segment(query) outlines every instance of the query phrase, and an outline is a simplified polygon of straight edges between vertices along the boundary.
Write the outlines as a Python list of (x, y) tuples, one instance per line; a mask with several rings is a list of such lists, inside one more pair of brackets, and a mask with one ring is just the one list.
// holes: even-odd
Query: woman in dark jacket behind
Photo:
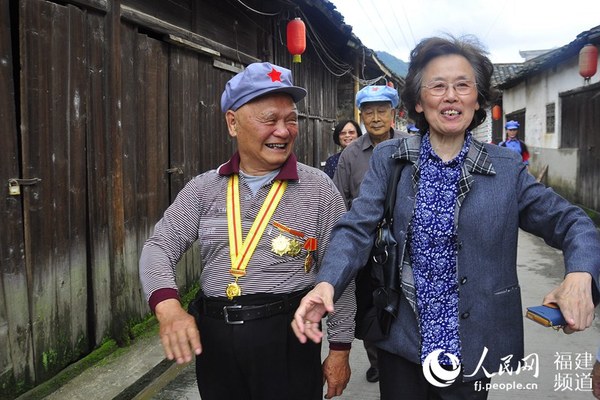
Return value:
[(343, 120), (336, 125), (332, 134), (334, 143), (342, 148), (342, 149), (337, 153), (329, 157), (326, 161), (324, 171), (332, 180), (335, 173), (341, 152), (354, 140), (361, 136), (362, 132), (359, 124), (353, 120)]

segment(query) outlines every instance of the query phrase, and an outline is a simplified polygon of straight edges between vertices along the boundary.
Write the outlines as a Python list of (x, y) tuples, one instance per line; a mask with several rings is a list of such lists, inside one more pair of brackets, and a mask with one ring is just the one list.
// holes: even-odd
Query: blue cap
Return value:
[(407, 131), (410, 132), (419, 132), (419, 128), (416, 127), (415, 124), (408, 124), (407, 127)]
[(508, 129), (519, 129), (520, 125), (518, 122), (519, 121), (511, 120), (505, 124), (505, 128)]
[(230, 110), (236, 110), (245, 104), (258, 97), (266, 94), (277, 93), (285, 93), (290, 95), (296, 104), (306, 96), (307, 92), (304, 88), (293, 86), (291, 70), (266, 62), (263, 63), (254, 63), (249, 65), (241, 72), (236, 75), (227, 82), (226, 86), (221, 98), (221, 108), (223, 112)]
[(384, 85), (370, 85), (372, 86), (367, 86), (357, 92), (356, 97), (356, 105), (359, 109), (364, 103), (371, 102), (390, 102), (393, 108), (397, 107), (399, 103), (399, 98), (397, 90), (391, 87)]

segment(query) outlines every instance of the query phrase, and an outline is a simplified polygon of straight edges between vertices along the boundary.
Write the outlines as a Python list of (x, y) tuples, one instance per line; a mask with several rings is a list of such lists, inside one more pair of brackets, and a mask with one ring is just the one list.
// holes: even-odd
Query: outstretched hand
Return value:
[(563, 328), (563, 331), (568, 334), (578, 331), (582, 331), (591, 326), (594, 316), (594, 306), (592, 298), (592, 278), (590, 274), (586, 272), (573, 272), (566, 275), (562, 283), (555, 289), (546, 295), (543, 301), (544, 304), (552, 303), (556, 303), (560, 309), (567, 323)]
[(316, 343), (320, 343), (324, 334), (319, 328), (319, 324), (325, 313), (334, 311), (333, 303), (334, 289), (332, 285), (325, 282), (321, 282), (315, 286), (312, 290), (305, 295), (294, 315), (294, 318), (291, 324), (293, 331), (301, 343), (306, 343), (308, 339)]

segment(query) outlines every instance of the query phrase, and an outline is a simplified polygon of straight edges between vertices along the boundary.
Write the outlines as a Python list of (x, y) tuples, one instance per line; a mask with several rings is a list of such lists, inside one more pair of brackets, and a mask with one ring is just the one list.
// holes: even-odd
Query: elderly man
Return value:
[[(396, 109), (399, 103), (399, 96), (396, 90), (388, 86), (381, 86), (374, 85), (365, 87), (356, 94), (356, 104), (360, 111), (361, 120), (365, 127), (367, 134), (361, 136), (348, 145), (341, 154), (333, 180), (343, 197), (347, 207), (349, 210), (353, 200), (357, 197), (360, 185), (369, 166), (369, 162), (375, 146), (385, 140), (400, 136), (392, 127), (394, 120)], [(376, 347), (366, 339), (363, 343), (367, 352), (370, 366), (366, 373), (366, 379), (370, 382), (377, 382), (379, 378)]]
[[(328, 383), (326, 398), (341, 395), (350, 377), (349, 352), (354, 333), (353, 329), (355, 302), (352, 289), (339, 300), (337, 311), (328, 318), (330, 351), (321, 369), (320, 346), (302, 345), (296, 339), (289, 324), (302, 296), (314, 285), (315, 276), (329, 242), (330, 232), (344, 210), (343, 200), (334, 185), (323, 172), (298, 162), (292, 150), (298, 131), (298, 112), (295, 104), (305, 97), (307, 91), (293, 85), (290, 70), (268, 63), (254, 63), (226, 83), (221, 102), (229, 133), (237, 142), (237, 151), (226, 163), (193, 179), (185, 186), (157, 224), (154, 233), (146, 242), (140, 259), (140, 277), (150, 306), (159, 321), (161, 342), (167, 357), (180, 363), (189, 362), (195, 353), (197, 382), (202, 400), (245, 399), (320, 399), (323, 395), (323, 379)], [(200, 293), (190, 308), (195, 318), (184, 310), (180, 304), (174, 270), (181, 256), (197, 240), (200, 246), (203, 266), (200, 278)]]
[(399, 136), (392, 127), (399, 102), (399, 96), (396, 89), (386, 86), (371, 85), (363, 88), (356, 95), (356, 104), (360, 112), (360, 117), (367, 133), (350, 143), (341, 154), (333, 180), (343, 197), (348, 209), (350, 208), (352, 200), (357, 197), (359, 188), (363, 178), (369, 166), (369, 161), (375, 146), (385, 140)]

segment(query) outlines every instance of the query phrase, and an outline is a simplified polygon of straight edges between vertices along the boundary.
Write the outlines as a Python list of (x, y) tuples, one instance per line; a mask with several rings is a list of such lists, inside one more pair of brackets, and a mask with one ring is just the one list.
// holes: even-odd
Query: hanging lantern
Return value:
[(598, 51), (595, 45), (590, 44), (586, 44), (579, 52), (579, 72), (581, 76), (588, 80), (596, 73), (597, 69)]
[(300, 18), (296, 18), (290, 21), (287, 26), (287, 46), (288, 50), (293, 56), (293, 63), (301, 63), (301, 54), (303, 54), (306, 48), (306, 31), (304, 22)]
[(500, 106), (499, 105), (495, 105), (492, 109), (492, 119), (498, 121), (496, 120), (500, 120), (502, 116), (502, 110)]

